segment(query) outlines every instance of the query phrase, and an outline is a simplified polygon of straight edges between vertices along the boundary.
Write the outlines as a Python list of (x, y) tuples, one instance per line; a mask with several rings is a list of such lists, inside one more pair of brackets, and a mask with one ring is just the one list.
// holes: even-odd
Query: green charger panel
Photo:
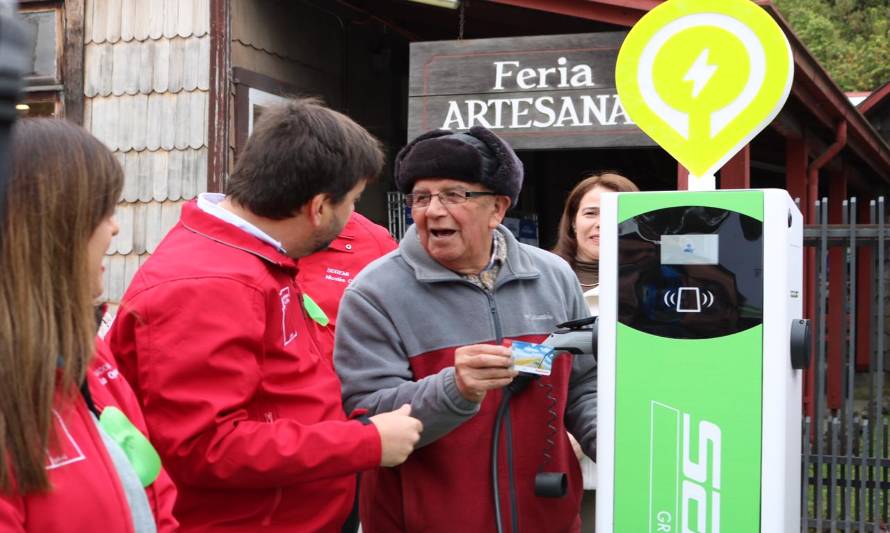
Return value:
[(618, 354), (616, 388), (621, 391), (616, 403), (615, 470), (615, 532), (667, 532), (682, 531), (738, 533), (759, 531), (760, 497), (762, 330), (761, 325), (725, 338), (690, 340), (664, 339), (619, 324), (616, 345)]
[(749, 533), (759, 530), (762, 444), (763, 350), (763, 193), (759, 191), (676, 193), (640, 193), (618, 197), (617, 266), (617, 319), (615, 339), (614, 506), (614, 532), (654, 532)]

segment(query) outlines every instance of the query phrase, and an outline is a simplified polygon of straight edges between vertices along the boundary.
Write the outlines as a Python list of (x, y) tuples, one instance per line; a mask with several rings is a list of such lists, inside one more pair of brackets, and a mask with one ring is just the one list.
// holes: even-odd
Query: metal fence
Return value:
[(815, 347), (812, 367), (806, 374), (803, 434), (802, 473), (802, 531), (888, 531), (888, 511), (890, 488), (890, 454), (888, 450), (888, 392), (885, 383), (887, 360), (885, 345), (888, 265), (885, 203), (883, 197), (861, 206), (854, 197), (838, 205), (829, 205), (825, 198), (815, 204), (818, 223), (805, 228), (805, 245), (809, 266), (805, 279), (809, 313), (814, 327)]
[(387, 192), (387, 208), (388, 230), (398, 242), (402, 238), (409, 224), (407, 220), (407, 212), (404, 202), (404, 194), (397, 191)]

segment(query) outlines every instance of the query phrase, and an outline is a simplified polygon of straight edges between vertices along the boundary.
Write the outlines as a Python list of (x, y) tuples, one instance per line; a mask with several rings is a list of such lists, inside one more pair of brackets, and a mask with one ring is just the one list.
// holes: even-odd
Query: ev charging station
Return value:
[(615, 75), (619, 98), (629, 117), (689, 172), (688, 191), (602, 194), (600, 217), (598, 356), (597, 533), (792, 533), (800, 530), (802, 369), (809, 363), (809, 323), (802, 319), (802, 215), (785, 190), (716, 190), (715, 173), (776, 117), (790, 93), (794, 64), (787, 38), (773, 19), (751, 0), (668, 0), (648, 12), (629, 32), (619, 52)]
[(785, 190), (740, 190), (736, 191), (625, 193), (604, 194), (601, 207), (600, 315), (598, 327), (598, 447), (597, 532), (787, 533), (800, 530), (801, 369), (806, 362), (808, 336), (802, 316), (802, 216)]

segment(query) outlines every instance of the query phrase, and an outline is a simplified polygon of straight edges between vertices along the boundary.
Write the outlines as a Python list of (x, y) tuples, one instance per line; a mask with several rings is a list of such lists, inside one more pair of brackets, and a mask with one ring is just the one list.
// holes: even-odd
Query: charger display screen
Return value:
[(763, 223), (744, 214), (728, 210), (701, 206), (678, 206), (650, 211), (621, 222), (618, 229), (618, 321), (642, 332), (669, 338), (692, 339), (714, 338), (740, 332), (762, 323), (763, 305)]
[(660, 260), (662, 265), (714, 265), (719, 264), (719, 235), (711, 234), (683, 234), (681, 235), (662, 235), (660, 241)]

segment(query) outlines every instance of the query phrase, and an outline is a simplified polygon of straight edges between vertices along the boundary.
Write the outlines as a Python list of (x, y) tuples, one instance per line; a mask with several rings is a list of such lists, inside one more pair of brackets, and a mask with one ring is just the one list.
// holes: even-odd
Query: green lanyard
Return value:
[(161, 467), (161, 460), (156, 450), (144, 435), (138, 430), (121, 410), (113, 406), (104, 408), (99, 418), (99, 425), (122, 449), (144, 487), (151, 485), (158, 477)]
[(324, 327), (328, 325), (330, 321), (327, 315), (315, 301), (307, 294), (303, 292), (303, 306), (310, 318), (319, 324)]
[(161, 467), (161, 461), (157, 452), (145, 436), (138, 430), (121, 410), (113, 406), (105, 407), (100, 414), (89, 390), (88, 384), (85, 380), (81, 385), (80, 390), (89, 410), (98, 418), (100, 427), (111, 439), (115, 441), (125, 454), (131, 466), (145, 488), (151, 485), (158, 477)]

